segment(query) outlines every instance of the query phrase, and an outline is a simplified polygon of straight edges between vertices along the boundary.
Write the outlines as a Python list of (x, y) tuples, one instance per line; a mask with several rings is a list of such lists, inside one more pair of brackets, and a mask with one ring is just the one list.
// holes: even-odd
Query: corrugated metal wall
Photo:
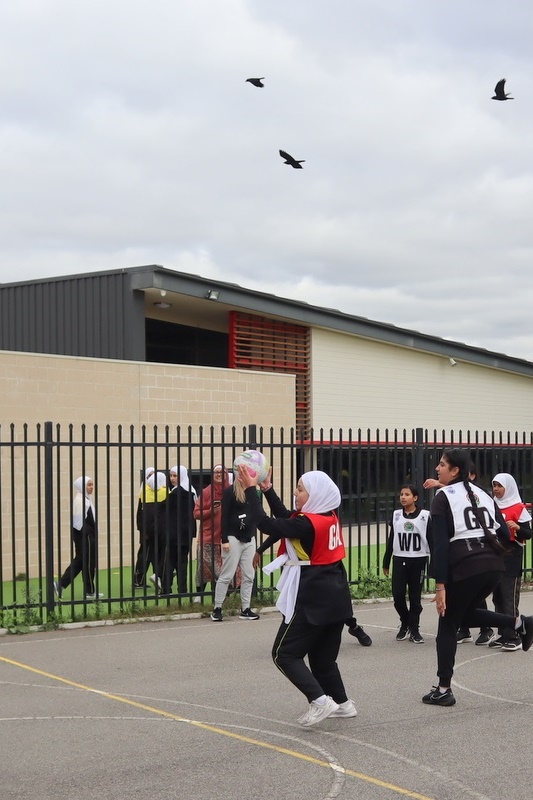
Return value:
[(134, 360), (145, 360), (144, 301), (143, 293), (131, 291), (131, 275), (125, 272), (75, 277), (0, 287), (0, 349), (16, 351)]

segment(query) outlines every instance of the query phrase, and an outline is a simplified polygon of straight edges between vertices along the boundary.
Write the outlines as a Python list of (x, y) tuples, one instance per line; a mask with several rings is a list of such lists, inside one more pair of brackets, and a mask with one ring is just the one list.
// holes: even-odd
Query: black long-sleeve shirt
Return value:
[[(256, 531), (256, 527), (250, 512), (249, 496), (246, 494), (246, 500), (243, 504), (237, 500), (233, 486), (229, 486), (222, 494), (221, 511), (221, 539), (222, 543), (227, 543), (229, 534), (242, 542), (250, 542), (255, 535)], [(254, 489), (256, 496), (258, 491)]]

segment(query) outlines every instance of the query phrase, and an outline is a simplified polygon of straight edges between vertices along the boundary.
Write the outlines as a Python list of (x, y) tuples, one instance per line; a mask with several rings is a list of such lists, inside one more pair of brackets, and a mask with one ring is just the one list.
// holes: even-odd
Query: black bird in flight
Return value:
[(303, 169), (301, 165), (306, 160), (297, 160), (295, 159), (285, 151), (280, 149), (279, 152), (280, 156), (284, 159), (284, 163), (291, 166), (296, 169)]
[(495, 94), (491, 99), (502, 101), (508, 100), (510, 99), (515, 99), (509, 95), (511, 94), (505, 92), (505, 85), (506, 79), (504, 78), (497, 82), (494, 90)]
[(249, 78), (244, 82), (249, 82), (254, 86), (260, 88), (264, 88), (264, 84), (261, 82), (266, 78), (263, 77), (259, 78)]

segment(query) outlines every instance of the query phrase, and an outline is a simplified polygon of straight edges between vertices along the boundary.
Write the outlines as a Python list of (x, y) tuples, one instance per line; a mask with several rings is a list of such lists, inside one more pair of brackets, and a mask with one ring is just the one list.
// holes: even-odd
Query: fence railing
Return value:
[[(96, 554), (96, 592), (105, 595), (100, 602), (107, 613), (176, 602), (184, 604), (198, 598), (196, 544), (202, 537), (199, 529), (189, 557), (187, 591), (161, 598), (151, 587), (138, 592), (133, 585), (133, 569), (139, 545), (136, 516), (140, 485), (147, 466), (168, 473), (174, 465), (184, 465), (198, 494), (209, 483), (215, 463), (231, 467), (235, 456), (244, 449), (260, 448), (273, 466), (273, 484), (287, 507), (292, 507), (292, 492), (300, 474), (311, 469), (324, 469), (339, 486), (342, 494), (341, 517), (348, 553), (346, 564), (350, 583), (359, 583), (363, 572), (379, 575), (392, 512), (398, 505), (399, 487), (407, 481), (420, 487), (425, 508), (430, 504), (431, 494), (421, 489), (425, 477), (435, 477), (434, 469), (444, 445), (468, 447), (477, 466), (479, 483), (488, 487), (497, 472), (513, 473), (525, 502), (533, 499), (533, 434), (514, 435), (497, 432), (449, 437), (418, 428), (410, 431), (317, 431), (303, 441), (293, 429), (262, 429), (252, 425), (242, 429), (218, 427), (205, 428), (106, 426), (103, 430), (96, 426), (64, 427), (47, 422), (39, 426), (0, 427), (0, 621), (25, 619), (37, 622), (56, 618), (59, 607), (53, 584), (73, 557), (72, 524), (73, 482), (80, 476), (88, 475), (94, 480), (94, 503), (98, 530)], [(84, 598), (80, 577), (63, 595), (73, 614), (87, 615), (93, 600)], [(258, 572), (257, 593), (260, 601), (273, 598), (273, 580)], [(523, 571), (530, 579), (532, 572), (532, 550), (528, 544)], [(210, 603), (213, 585), (200, 598)]]

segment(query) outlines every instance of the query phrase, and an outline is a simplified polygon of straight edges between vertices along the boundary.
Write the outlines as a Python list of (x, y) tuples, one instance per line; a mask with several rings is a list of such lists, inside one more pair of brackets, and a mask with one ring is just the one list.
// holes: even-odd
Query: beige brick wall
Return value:
[[(28, 553), (30, 573), (35, 574), (39, 556), (43, 557), (44, 486), (39, 489), (36, 448), (30, 445), (39, 435), (36, 426), (50, 419), (54, 424), (54, 436), (63, 443), (54, 450), (54, 532), (59, 545), (57, 567), (63, 569), (70, 558), (70, 508), (72, 480), (84, 473), (95, 479), (99, 526), (102, 543), (110, 533), (111, 551), (109, 557), (105, 547), (99, 547), (99, 566), (129, 564), (137, 545), (135, 518), (141, 468), (153, 464), (164, 469), (180, 462), (190, 468), (208, 470), (214, 460), (231, 463), (235, 449), (231, 446), (233, 426), (235, 443), (244, 441), (243, 433), (250, 423), (264, 428), (269, 439), (270, 429), (291, 428), (295, 422), (295, 383), (294, 376), (224, 369), (68, 357), (0, 351), (0, 374), (2, 382), (0, 469), (2, 562), (4, 579), (27, 571), (26, 549)], [(142, 452), (141, 441), (154, 442), (156, 426), (159, 446)], [(188, 447), (189, 437), (192, 444), (199, 442), (200, 427), (205, 448)], [(225, 430), (224, 447), (221, 438), (222, 426)], [(13, 564), (13, 542), (16, 555)]]
[(533, 428), (533, 378), (460, 361), (452, 368), (447, 357), (434, 355), (367, 340), (340, 333), (314, 329), (312, 333), (312, 394), (313, 428), (362, 429), (365, 436), (367, 431), (422, 428), (439, 432), (479, 431), (530, 432)]

